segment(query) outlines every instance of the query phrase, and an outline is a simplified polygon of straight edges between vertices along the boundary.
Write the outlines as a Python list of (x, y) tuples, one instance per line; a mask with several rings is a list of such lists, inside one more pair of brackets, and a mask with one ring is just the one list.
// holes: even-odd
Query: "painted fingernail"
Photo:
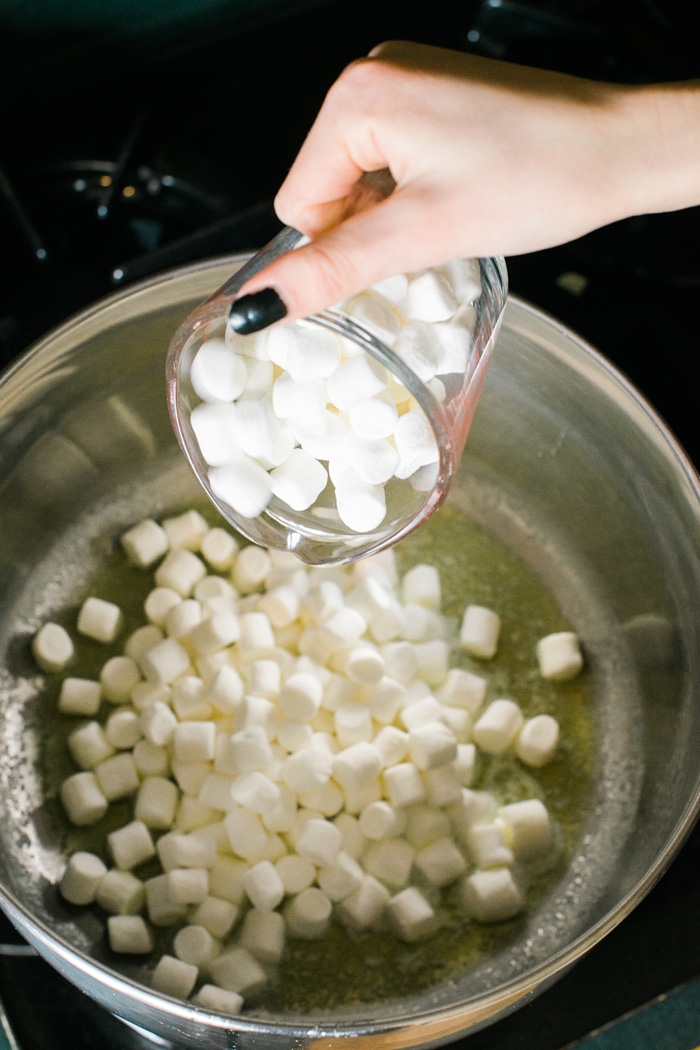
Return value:
[(275, 290), (271, 288), (266, 288), (258, 292), (243, 296), (232, 303), (229, 314), (229, 324), (238, 334), (250, 334), (261, 330), (285, 317), (287, 313), (287, 308)]

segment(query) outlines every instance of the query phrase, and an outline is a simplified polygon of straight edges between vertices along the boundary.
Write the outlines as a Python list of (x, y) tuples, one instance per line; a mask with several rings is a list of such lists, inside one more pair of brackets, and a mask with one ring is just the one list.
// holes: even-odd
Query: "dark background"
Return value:
[[(258, 247), (279, 228), (270, 203), (333, 80), (346, 64), (386, 38), (410, 39), (600, 79), (639, 83), (700, 76), (699, 8), (688, 0), (576, 0), (538, 3), (369, 0), (291, 4), (275, 0), (3, 0), (0, 17), (0, 367), (10, 362), (38, 337), (85, 305), (146, 275), (202, 258)], [(695, 462), (699, 464), (697, 315), (700, 298), (700, 208), (674, 214), (641, 217), (616, 224), (562, 247), (507, 260), (512, 290), (562, 321), (608, 356), (652, 402)], [(665, 877), (635, 912), (551, 989), (510, 1017), (463, 1041), (464, 1050), (555, 1050), (700, 973), (700, 834), (695, 832)], [(23, 1050), (136, 1043), (141, 1040), (70, 987), (40, 960), (0, 953), (0, 991)]]

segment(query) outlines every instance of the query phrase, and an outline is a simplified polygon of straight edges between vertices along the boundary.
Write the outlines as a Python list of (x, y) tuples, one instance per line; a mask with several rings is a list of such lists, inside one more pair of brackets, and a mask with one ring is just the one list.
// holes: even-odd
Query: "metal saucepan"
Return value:
[(197, 496), (197, 488), (175, 443), (166, 408), (163, 368), (167, 344), (181, 320), (228, 276), (238, 260), (229, 258), (173, 272), (98, 303), (51, 334), (14, 365), (0, 381), (0, 584), (3, 596), (0, 647), (0, 903), (23, 934), (64, 975), (112, 1012), (179, 1045), (194, 1047), (324, 1047), (347, 1038), (386, 1048), (433, 1045), (488, 1023), (551, 983), (623, 918), (653, 885), (680, 846), (698, 812), (700, 705), (700, 493), (694, 472), (658, 418), (613, 367), (564, 328), (517, 299), (510, 301), (458, 478), (448, 502), (501, 539), (542, 579), (583, 640), (596, 699), (597, 771), (586, 819), (566, 870), (531, 919), (520, 926), (508, 943), (455, 977), (398, 1001), (349, 1008), (340, 1014), (223, 1017), (154, 993), (141, 982), (139, 965), (119, 968), (105, 945), (103, 922), (89, 909), (80, 912), (62, 903), (56, 888), (69, 835), (55, 793), (63, 760), (51, 730), (50, 700), (29, 654), (29, 640), (42, 620), (69, 610), (105, 560), (121, 530), (144, 514), (164, 514)]

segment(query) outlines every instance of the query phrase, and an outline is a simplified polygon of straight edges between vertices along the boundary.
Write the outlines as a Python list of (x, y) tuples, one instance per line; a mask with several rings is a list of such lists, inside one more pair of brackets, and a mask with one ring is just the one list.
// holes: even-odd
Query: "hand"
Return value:
[[(382, 45), (346, 69), (332, 88), (275, 201), (280, 219), (311, 237), (313, 242), (272, 264), (249, 281), (241, 293), (247, 297), (264, 289), (276, 308), (255, 327), (305, 316), (340, 301), (391, 274), (413, 271), (458, 257), (513, 255), (558, 245), (628, 215), (700, 204), (700, 90), (696, 84), (673, 84), (648, 88), (605, 84), (416, 44), (396, 42)], [(391, 173), (382, 183), (362, 177), (366, 172)]]

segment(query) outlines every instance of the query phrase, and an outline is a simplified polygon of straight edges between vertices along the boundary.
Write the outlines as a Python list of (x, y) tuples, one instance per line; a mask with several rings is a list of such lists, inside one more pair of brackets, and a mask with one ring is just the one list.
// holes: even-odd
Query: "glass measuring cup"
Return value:
[[(203, 402), (192, 383), (192, 365), (200, 348), (210, 340), (228, 340), (231, 353), (241, 352), (240, 338), (227, 330), (228, 313), (240, 287), (257, 271), (299, 243), (301, 234), (286, 227), (260, 252), (251, 258), (220, 288), (185, 319), (170, 344), (166, 365), (168, 406), (175, 433), (186, 458), (208, 496), (224, 518), (249, 540), (267, 547), (294, 552), (305, 563), (316, 565), (341, 565), (388, 548), (423, 523), (446, 498), (460, 458), (500, 324), (507, 294), (507, 276), (503, 259), (470, 260), (472, 274), (478, 273), (477, 293), (469, 307), (469, 324), (460, 329), (464, 339), (458, 370), (438, 373), (428, 379), (381, 339), (370, 322), (362, 323), (352, 315), (367, 295), (289, 325), (289, 329), (330, 332), (340, 340), (342, 360), (365, 356), (386, 369), (387, 389), (393, 390), (400, 416), (413, 411), (412, 423), (423, 413), (434, 450), (433, 458), (406, 476), (406, 467), (380, 485), (374, 485), (370, 496), (385, 503), (386, 510), (380, 522), (362, 530), (350, 526), (339, 512), (342, 481), (333, 481), (333, 463), (322, 461), (332, 475), (316, 498), (306, 509), (296, 510), (274, 493), (263, 509), (248, 517), (223, 497), (211, 459), (206, 460), (192, 422), (192, 412)], [(252, 393), (244, 390), (237, 403), (252, 397), (271, 402), (271, 392), (257, 389)], [(364, 498), (362, 484), (357, 490), (345, 489), (345, 501)], [(345, 426), (347, 414), (330, 405), (331, 410)], [(282, 370), (276, 365), (271, 369), (275, 381)], [(388, 444), (398, 445), (392, 435)]]

